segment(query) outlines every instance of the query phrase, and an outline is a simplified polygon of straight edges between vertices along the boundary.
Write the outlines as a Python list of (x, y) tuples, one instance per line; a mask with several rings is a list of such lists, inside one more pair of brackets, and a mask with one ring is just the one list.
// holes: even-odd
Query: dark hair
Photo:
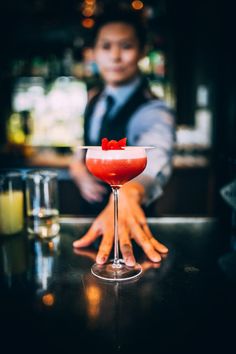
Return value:
[(100, 29), (104, 26), (111, 23), (116, 23), (120, 22), (131, 26), (135, 31), (141, 50), (144, 49), (146, 42), (147, 38), (145, 21), (141, 14), (130, 10), (117, 8), (113, 7), (108, 10), (96, 18), (95, 19), (95, 25), (93, 31), (93, 37), (92, 44), (95, 45)]

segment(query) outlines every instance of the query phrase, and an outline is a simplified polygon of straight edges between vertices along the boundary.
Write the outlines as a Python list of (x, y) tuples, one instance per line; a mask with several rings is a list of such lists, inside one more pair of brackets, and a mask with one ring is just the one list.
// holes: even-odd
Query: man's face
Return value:
[(109, 23), (100, 28), (94, 49), (95, 58), (101, 74), (106, 83), (112, 86), (118, 86), (128, 82), (134, 78), (138, 71), (138, 62), (141, 58), (143, 53), (141, 52), (134, 28), (128, 24), (122, 23)]

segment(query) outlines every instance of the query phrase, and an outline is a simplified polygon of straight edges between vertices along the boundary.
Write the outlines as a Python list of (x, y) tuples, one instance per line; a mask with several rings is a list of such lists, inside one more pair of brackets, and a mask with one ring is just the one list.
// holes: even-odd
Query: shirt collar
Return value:
[(123, 105), (128, 99), (138, 86), (139, 85), (141, 81), (141, 77), (139, 76), (138, 76), (133, 80), (127, 84), (120, 86), (115, 87), (107, 85), (105, 88), (104, 93), (104, 95), (111, 95), (115, 100), (117, 106)]

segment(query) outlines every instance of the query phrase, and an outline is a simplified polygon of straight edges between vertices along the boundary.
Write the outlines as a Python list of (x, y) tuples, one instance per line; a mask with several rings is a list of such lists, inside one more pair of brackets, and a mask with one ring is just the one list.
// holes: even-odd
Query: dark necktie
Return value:
[(104, 114), (101, 120), (100, 138), (103, 139), (101, 138), (107, 137), (109, 130), (108, 124), (110, 116), (110, 113), (114, 105), (115, 101), (113, 97), (109, 95), (107, 95), (106, 98), (106, 106)]

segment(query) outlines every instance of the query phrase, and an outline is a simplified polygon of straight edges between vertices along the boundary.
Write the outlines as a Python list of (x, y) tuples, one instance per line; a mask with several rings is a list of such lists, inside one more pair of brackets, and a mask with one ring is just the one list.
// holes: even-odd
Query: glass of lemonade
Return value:
[(21, 173), (17, 171), (10, 171), (6, 172), (1, 172), (0, 175), (0, 235), (7, 235), (16, 234), (22, 231), (24, 224), (24, 209), (23, 205), (24, 201), (23, 192), (23, 181)]
[(27, 224), (27, 229), (30, 234), (33, 234), (43, 239), (51, 238), (57, 235), (60, 229), (59, 219), (58, 196), (58, 190), (57, 173), (53, 171), (41, 170), (34, 170), (26, 173), (26, 202)]

